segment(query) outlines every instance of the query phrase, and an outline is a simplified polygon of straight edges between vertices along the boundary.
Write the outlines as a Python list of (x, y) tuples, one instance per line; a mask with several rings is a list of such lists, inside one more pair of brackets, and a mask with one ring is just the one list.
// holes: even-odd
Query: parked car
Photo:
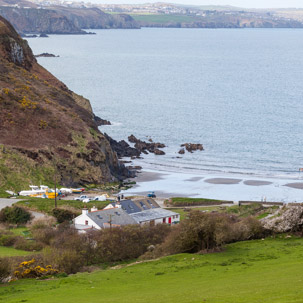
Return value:
[(100, 195), (102, 196), (97, 196), (92, 200), (99, 201), (106, 201), (107, 198), (106, 195)]
[(81, 196), (74, 198), (74, 200), (80, 201), (84, 201), (82, 200), (89, 198), (85, 195), (81, 195)]
[(87, 203), (93, 200), (92, 198), (86, 198), (82, 200), (83, 203)]
[(154, 192), (151, 192), (147, 194), (147, 197), (152, 198), (156, 198), (156, 196)]

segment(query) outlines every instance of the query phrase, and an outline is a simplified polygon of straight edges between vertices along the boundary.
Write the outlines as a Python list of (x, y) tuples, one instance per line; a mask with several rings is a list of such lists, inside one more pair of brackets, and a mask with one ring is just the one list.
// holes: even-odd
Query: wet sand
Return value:
[(203, 177), (192, 177), (192, 178), (184, 180), (184, 181), (189, 182), (196, 182), (201, 180), (205, 178)]
[(207, 183), (219, 185), (231, 185), (238, 184), (243, 180), (239, 179), (223, 178), (211, 178), (213, 179), (208, 179), (204, 181)]
[(248, 180), (243, 182), (245, 185), (252, 186), (262, 186), (274, 184), (271, 182), (266, 181), (252, 180)]
[(290, 183), (285, 185), (287, 187), (288, 187), (296, 189), (303, 189), (303, 183)]
[(162, 180), (164, 176), (167, 176), (167, 174), (155, 172), (140, 171), (142, 172), (139, 172), (136, 178), (134, 178), (134, 181), (139, 182), (150, 182), (155, 181)]

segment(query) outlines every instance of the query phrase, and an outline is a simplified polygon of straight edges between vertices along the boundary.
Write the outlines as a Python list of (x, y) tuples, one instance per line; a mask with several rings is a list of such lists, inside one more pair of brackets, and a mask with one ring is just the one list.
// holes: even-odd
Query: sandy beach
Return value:
[(206, 183), (215, 184), (229, 185), (238, 184), (243, 180), (239, 179), (223, 178), (212, 178), (214, 179), (209, 179), (205, 180)]
[(296, 189), (301, 189), (302, 191), (303, 187), (303, 183), (288, 183), (290, 184), (286, 184), (285, 186)]
[(147, 195), (150, 191), (154, 191), (158, 198), (184, 197), (218, 199), (234, 201), (236, 203), (239, 201), (260, 201), (266, 199), (266, 201), (283, 202), (287, 203), (292, 202), (303, 202), (303, 196), (301, 191), (303, 188), (303, 182), (297, 182), (293, 179), (254, 177), (245, 174), (237, 175), (228, 175), (204, 174), (181, 172), (153, 170), (149, 169), (143, 169), (134, 180), (137, 184), (132, 188), (123, 192), (126, 195)]

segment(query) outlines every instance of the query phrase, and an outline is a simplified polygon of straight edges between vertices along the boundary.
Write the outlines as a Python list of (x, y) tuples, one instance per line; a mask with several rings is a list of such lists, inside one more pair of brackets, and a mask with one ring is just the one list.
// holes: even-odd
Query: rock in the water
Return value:
[(124, 157), (131, 157), (131, 158), (140, 156), (140, 152), (135, 148), (129, 146), (129, 144), (125, 141), (124, 140), (120, 141), (119, 142), (113, 139), (105, 133), (104, 134), (105, 138), (109, 141), (110, 144), (112, 149), (116, 152), (119, 158)]
[(138, 139), (133, 135), (132, 135), (128, 137), (129, 142), (133, 143), (135, 144), (135, 148), (141, 152), (141, 153), (148, 154), (148, 152), (157, 154), (158, 155), (163, 155), (166, 153), (158, 149), (166, 147), (165, 144), (160, 143), (156, 143), (151, 140), (153, 139), (149, 139), (149, 142), (145, 142), (139, 139)]
[(53, 54), (47, 53), (46, 53), (42, 53), (34, 56), (37, 58), (40, 57), (60, 57)]
[(181, 147), (185, 147), (185, 148), (187, 151), (193, 153), (191, 152), (196, 151), (198, 150), (203, 151), (204, 149), (202, 144), (184, 143), (186, 144), (182, 144)]
[(155, 149), (154, 152), (155, 155), (165, 155), (165, 152), (161, 150), (157, 149)]
[(97, 116), (94, 116), (94, 121), (96, 122), (97, 126), (108, 125), (112, 125), (110, 121), (103, 119)]
[(185, 149), (183, 148), (181, 149), (180, 149), (178, 153), (181, 154), (185, 154)]

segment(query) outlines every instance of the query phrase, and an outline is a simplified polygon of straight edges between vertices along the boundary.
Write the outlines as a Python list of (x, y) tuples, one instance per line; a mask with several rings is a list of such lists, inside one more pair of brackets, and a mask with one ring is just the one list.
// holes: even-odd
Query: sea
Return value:
[[(144, 28), (140, 30), (93, 30), (97, 35), (51, 35), (47, 38), (28, 38), (29, 44), (35, 54), (47, 52), (60, 56), (55, 58), (38, 58), (38, 62), (62, 81), (72, 90), (90, 100), (95, 114), (112, 122), (112, 126), (103, 126), (99, 128), (117, 140), (126, 140), (131, 133), (141, 140), (149, 140), (166, 144), (165, 156), (144, 155), (144, 159), (135, 162), (147, 170), (191, 174), (230, 176), (243, 176), (243, 178), (300, 179), (299, 169), (303, 167), (303, 72), (303, 29), (182, 29)], [(183, 143), (202, 143), (205, 150), (182, 155), (178, 153)]]

